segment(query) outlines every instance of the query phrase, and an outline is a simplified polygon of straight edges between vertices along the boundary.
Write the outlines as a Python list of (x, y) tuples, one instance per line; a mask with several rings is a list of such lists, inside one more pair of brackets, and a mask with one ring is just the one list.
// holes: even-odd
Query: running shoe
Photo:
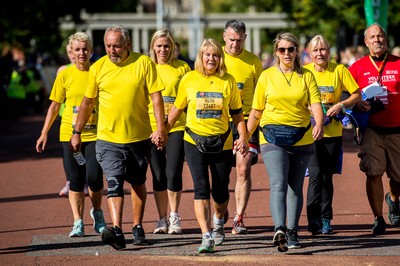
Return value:
[(285, 234), (286, 229), (281, 227), (278, 227), (273, 237), (273, 243), (277, 248), (279, 252), (287, 252), (288, 250), (287, 239), (286, 232)]
[(329, 219), (323, 218), (322, 219), (322, 230), (321, 230), (323, 234), (333, 234), (333, 230), (331, 226), (331, 221)]
[(198, 249), (198, 253), (210, 253), (214, 252), (214, 240), (210, 237), (203, 236), (202, 242)]
[(106, 223), (104, 219), (103, 211), (101, 210), (97, 210), (95, 211), (93, 207), (90, 211), (90, 215), (94, 222), (93, 225), (93, 227), (96, 233), (102, 233), (105, 228), (107, 227)]
[(119, 250), (123, 249), (126, 247), (124, 235), (122, 231), (118, 226), (113, 226), (115, 227), (108, 227), (103, 230), (101, 237), (103, 242), (108, 245), (112, 246), (114, 249)]
[(388, 219), (392, 226), (399, 226), (400, 224), (400, 209), (399, 202), (394, 202), (392, 201), (390, 196), (390, 192), (388, 192), (385, 196), (385, 200), (388, 206)]
[(182, 231), (180, 223), (181, 218), (178, 216), (172, 216), (174, 217), (170, 217), (169, 220), (168, 234), (182, 234)]
[(220, 224), (216, 223), (218, 224), (214, 224), (214, 227), (212, 233), (212, 237), (214, 240), (215, 247), (216, 246), (221, 246), (225, 238), (224, 225), (223, 223)]
[(288, 240), (287, 244), (289, 249), (294, 249), (301, 248), (300, 241), (299, 243), (298, 236), (298, 232), (295, 230), (288, 229), (288, 233), (287, 234)]
[(168, 222), (167, 217), (162, 217), (157, 223), (156, 227), (153, 232), (153, 234), (167, 234), (168, 232)]
[(84, 225), (82, 219), (79, 219), (74, 222), (73, 228), (69, 235), (69, 237), (83, 237), (84, 235)]
[(244, 224), (243, 219), (245, 215), (240, 215), (236, 214), (236, 215), (233, 222), (232, 230), (232, 234), (245, 234), (247, 233), (247, 229)]
[(145, 236), (145, 233), (143, 228), (141, 224), (138, 224), (132, 228), (133, 240), (133, 245), (147, 245), (149, 244)]
[(375, 235), (380, 235), (385, 234), (386, 228), (386, 222), (385, 222), (383, 217), (381, 216), (374, 219), (374, 225), (372, 229), (372, 234)]

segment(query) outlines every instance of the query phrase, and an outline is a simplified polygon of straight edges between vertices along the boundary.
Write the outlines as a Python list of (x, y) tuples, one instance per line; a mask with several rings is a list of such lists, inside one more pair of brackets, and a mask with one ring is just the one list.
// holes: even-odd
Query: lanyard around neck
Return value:
[(385, 64), (386, 64), (387, 54), (388, 53), (386, 53), (382, 63), (379, 68), (373, 59), (372, 60), (371, 54), (369, 57), (372, 63), (378, 72), (379, 74), (378, 82), (381, 86), (381, 82), (380, 82), (384, 68)]

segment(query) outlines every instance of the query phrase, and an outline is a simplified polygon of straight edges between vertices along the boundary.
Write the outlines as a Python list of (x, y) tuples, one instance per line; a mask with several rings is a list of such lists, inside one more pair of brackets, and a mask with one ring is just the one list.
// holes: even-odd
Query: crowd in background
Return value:
[[(26, 52), (24, 48), (19, 45), (3, 45), (1, 52), (0, 63), (0, 117), (4, 119), (11, 116), (37, 113), (41, 113), (46, 110), (49, 103), (47, 99), (50, 93), (51, 85), (55, 78), (57, 67), (68, 61), (67, 55), (63, 54), (58, 58), (50, 58), (46, 55), (42, 56), (35, 56)], [(364, 45), (359, 45), (355, 46), (349, 46), (338, 52), (333, 48), (331, 58), (335, 61), (349, 67), (356, 61), (368, 53)], [(259, 56), (262, 62), (263, 70), (275, 64), (275, 59), (271, 53), (264, 51)], [(101, 45), (96, 45), (91, 56), (91, 62), (95, 61), (105, 54), (104, 50)], [(183, 53), (178, 53), (176, 58), (186, 61), (193, 70), (193, 60), (183, 55)], [(305, 66), (310, 60), (307, 49), (303, 49), (302, 54), (302, 62)], [(396, 46), (391, 49), (393, 55), (400, 56), (400, 46)], [(178, 42), (177, 47), (181, 48)]]

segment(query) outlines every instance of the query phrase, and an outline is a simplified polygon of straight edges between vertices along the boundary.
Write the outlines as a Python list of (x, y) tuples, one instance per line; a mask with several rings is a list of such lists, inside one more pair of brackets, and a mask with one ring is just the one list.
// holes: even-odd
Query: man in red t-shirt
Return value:
[(377, 24), (372, 24), (364, 32), (365, 37), (364, 41), (369, 50), (369, 54), (355, 62), (349, 69), (351, 73), (361, 89), (371, 84), (376, 82), (376, 86), (380, 87), (382, 91), (374, 97), (373, 101), (362, 101), (357, 105), (360, 110), (365, 111), (370, 111), (368, 126), (365, 132), (359, 155), (360, 160), (360, 170), (364, 172), (367, 176), (366, 185), (367, 196), (372, 210), (375, 217), (374, 225), (371, 232), (375, 235), (384, 234), (386, 230), (386, 224), (382, 212), (384, 192), (382, 177), (385, 172), (389, 179), (389, 185), (390, 191), (385, 195), (385, 200), (389, 208), (388, 218), (390, 223), (396, 226), (400, 225), (399, 197), (400, 193), (400, 89), (400, 58), (396, 56), (389, 54), (387, 50), (387, 37), (383, 28)]

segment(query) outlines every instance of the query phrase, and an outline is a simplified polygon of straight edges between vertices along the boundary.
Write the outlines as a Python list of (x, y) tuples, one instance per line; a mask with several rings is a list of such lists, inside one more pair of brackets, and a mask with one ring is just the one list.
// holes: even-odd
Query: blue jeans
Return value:
[[(271, 149), (265, 149), (266, 146), (271, 144), (262, 144), (261, 149), (262, 156), (270, 181), (270, 208), (275, 228), (282, 227), (294, 230), (298, 230), (298, 225), (303, 205), (303, 186), (306, 169), (311, 155), (310, 153), (294, 153), (278, 147)], [(286, 217), (287, 219), (287, 227), (286, 224)]]

